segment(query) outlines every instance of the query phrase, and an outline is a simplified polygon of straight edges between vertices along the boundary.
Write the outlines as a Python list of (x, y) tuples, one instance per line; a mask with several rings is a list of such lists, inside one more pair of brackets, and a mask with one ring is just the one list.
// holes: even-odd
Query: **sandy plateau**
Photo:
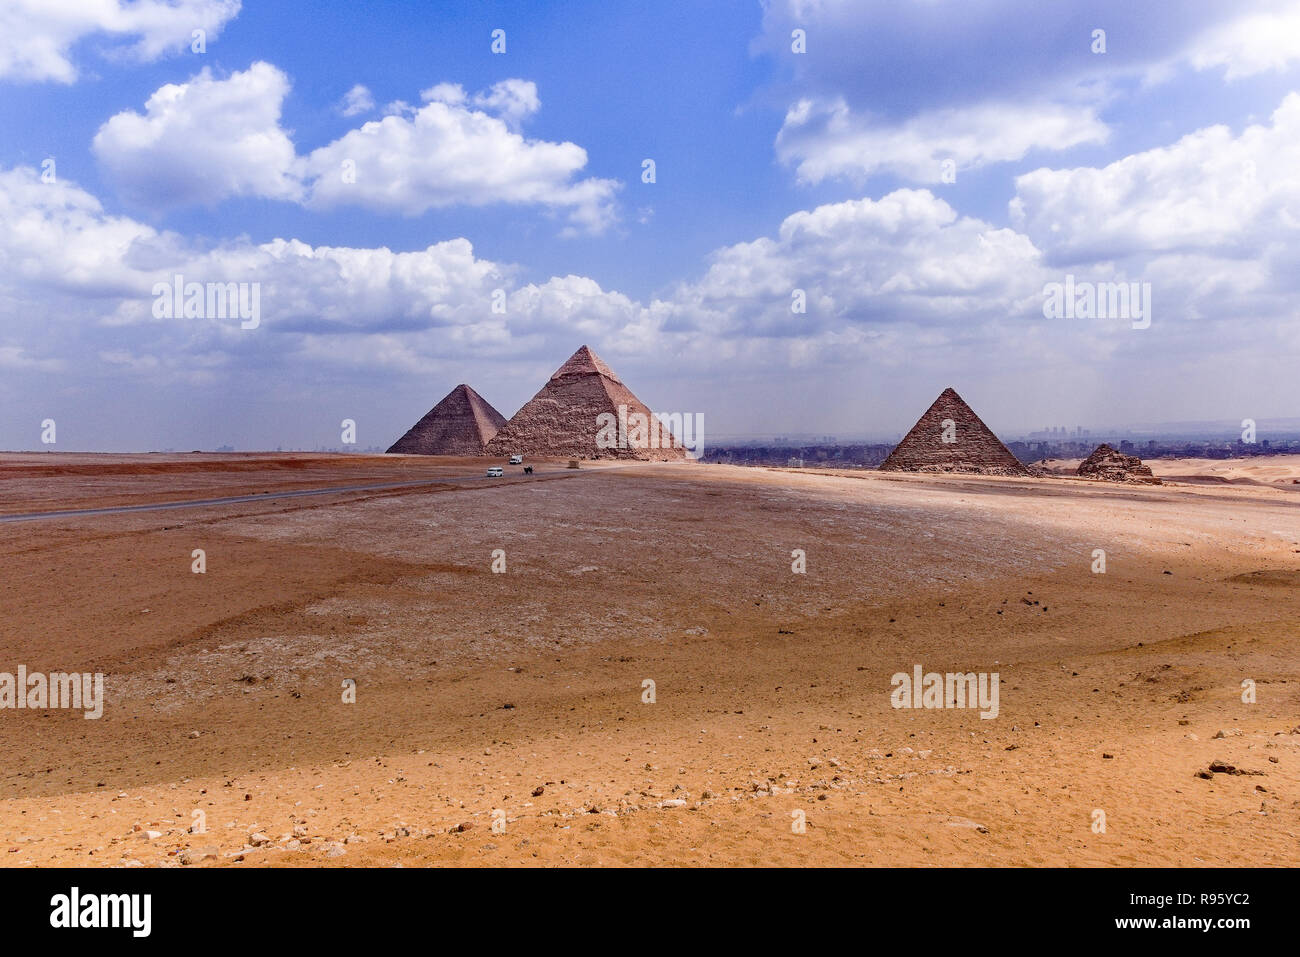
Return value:
[[(108, 699), (100, 721), (67, 711), (0, 710), (0, 857), (8, 866), (703, 865), (1300, 865), (1300, 483), (1300, 456), (1236, 462), (1151, 462), (1167, 485), (1131, 488), (1076, 480), (752, 469), (696, 464), (538, 465), (537, 475), (480, 480), (484, 462), (391, 455), (0, 455), (0, 515), (420, 480), (421, 487), (0, 524), (0, 670), (104, 672)], [(927, 671), (998, 672), (1000, 711), (892, 709), (890, 676), (921, 664)], [(791, 573), (791, 550), (806, 551), (807, 574)], [(190, 571), (196, 548), (206, 550), (207, 574)], [(1242, 703), (1242, 680), (1256, 682), (1257, 703)], [(505, 549), (506, 573), (492, 573), (492, 550)], [(1091, 572), (1096, 548), (1107, 554), (1106, 573)], [(656, 703), (642, 703), (644, 680), (656, 682)], [(356, 681), (356, 703), (343, 702), (344, 679)]]

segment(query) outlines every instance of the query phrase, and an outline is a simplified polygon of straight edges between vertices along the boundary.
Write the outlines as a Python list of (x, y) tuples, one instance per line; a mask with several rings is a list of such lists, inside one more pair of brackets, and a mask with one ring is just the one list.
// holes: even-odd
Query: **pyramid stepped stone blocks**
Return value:
[(1140, 458), (1122, 453), (1107, 444), (1102, 444), (1081, 463), (1077, 470), (1078, 476), (1109, 481), (1148, 484), (1163, 484), (1159, 478), (1155, 476), (1149, 466), (1144, 465)]
[(436, 455), (480, 456), (484, 454), (486, 444), (506, 422), (505, 418), (468, 385), (459, 384), (386, 451), (393, 453)]
[(641, 447), (628, 429), (629, 442), (603, 443), (597, 441), (602, 428), (600, 416), (613, 416), (616, 421), (635, 421), (633, 416), (644, 415), (648, 423), (654, 421), (651, 412), (598, 356), (584, 344), (560, 367), (538, 393), (515, 414), (487, 445), (487, 453), (495, 455), (517, 454), (575, 459), (625, 459), (649, 461), (686, 461), (688, 456), (679, 439), (666, 428), (658, 429), (658, 447)]
[(1032, 473), (1017, 459), (952, 388), (946, 388), (878, 468), (887, 471), (955, 472), (999, 475), (1027, 476)]

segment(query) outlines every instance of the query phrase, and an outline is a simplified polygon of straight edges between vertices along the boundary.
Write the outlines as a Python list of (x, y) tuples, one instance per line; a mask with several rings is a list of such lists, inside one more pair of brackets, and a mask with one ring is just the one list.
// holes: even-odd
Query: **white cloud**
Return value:
[(839, 176), (858, 181), (879, 173), (889, 173), (919, 183), (940, 183), (943, 162), (951, 160), (959, 171), (1019, 159), (1034, 149), (1060, 150), (1106, 140), (1108, 131), (1092, 106), (1044, 102), (1024, 104), (992, 103), (922, 113), (900, 122), (879, 121), (853, 112), (842, 97), (826, 101), (803, 99), (788, 112), (775, 144), (779, 158), (787, 164), (796, 166), (799, 181), (814, 184)]
[[(124, 356), (158, 356), (162, 370), (211, 371), (213, 355), (242, 356), (256, 368), (284, 363), (286, 355), (335, 367), (414, 373), (434, 359), (473, 354), (515, 355), (538, 344), (579, 338), (617, 343), (612, 354), (648, 348), (687, 350), (700, 356), (731, 352), (791, 359), (868, 347), (888, 325), (935, 326), (928, 335), (943, 336), (941, 320), (976, 323), (1024, 310), (1021, 300), (1036, 293), (1037, 250), (1021, 235), (961, 216), (927, 191), (900, 190), (885, 197), (831, 204), (787, 217), (776, 235), (722, 248), (700, 279), (681, 283), (665, 297), (646, 304), (575, 274), (520, 286), (514, 267), (478, 258), (467, 240), (452, 240), (413, 252), (321, 246), (281, 239), (257, 245), (240, 239), (207, 249), (125, 218), (108, 216), (92, 196), (71, 183), (43, 184), (34, 170), (18, 169), (0, 173), (0, 300), (22, 303), (17, 313), (35, 316), (66, 309), (78, 324), (113, 334), (103, 342), (86, 335), (119, 369), (144, 368), (125, 361)], [(260, 282), (263, 320), (253, 340), (234, 323), (154, 319), (150, 289), (178, 273), (196, 282)], [(807, 290), (808, 314), (790, 313), (793, 288)], [(508, 309), (500, 316), (489, 308), (496, 288), (508, 291)], [(17, 336), (24, 323), (16, 316), (9, 332)], [(28, 349), (36, 339), (2, 344)], [(240, 351), (257, 342), (255, 358)]]
[[(366, 123), (304, 157), (297, 156), (289, 134), (281, 125), (281, 108), (290, 85), (287, 76), (269, 63), (257, 62), (246, 71), (217, 80), (207, 68), (185, 83), (162, 86), (146, 101), (144, 114), (125, 110), (104, 123), (94, 139), (93, 150), (123, 194), (138, 205), (157, 209), (218, 202), (229, 197), (252, 196), (303, 203), (318, 210), (344, 205), (415, 216), (436, 208), (506, 204), (542, 206), (567, 218), (562, 235), (602, 233), (617, 220), (615, 179), (580, 178), (588, 153), (577, 144), (526, 139), (515, 127), (541, 107), (534, 83), (508, 79), (472, 96), (455, 84), (441, 84), (423, 92), (423, 107), (393, 104), (383, 119)], [(353, 87), (344, 102), (356, 107), (370, 98)]]
[[(1103, 110), (1122, 100), (1138, 80), (1157, 84), (1194, 70), (1222, 69), (1227, 80), (1293, 68), (1300, 60), (1300, 9), (1293, 0), (1238, 0), (1229, 4), (1207, 0), (1096, 0), (1081, 19), (1078, 4), (1043, 4), (1037, 0), (1001, 0), (995, 3), (938, 3), (858, 4), (841, 0), (770, 0), (764, 3), (763, 26), (751, 49), (769, 55), (779, 67), (779, 92), (790, 105), (775, 146), (780, 160), (794, 167), (800, 182), (813, 184), (839, 177), (858, 182), (880, 172), (915, 182), (938, 183), (940, 162), (951, 157), (961, 169), (1019, 160), (1035, 149), (1061, 150), (1107, 140)], [(1104, 56), (1089, 52), (1092, 28), (1105, 27), (1109, 42)], [(791, 29), (805, 29), (810, 47), (803, 56), (790, 53)]]
[(269, 63), (255, 62), (247, 71), (234, 73), (226, 79), (215, 79), (207, 67), (186, 83), (164, 85), (147, 99), (144, 116), (131, 110), (118, 113), (101, 126), (93, 141), (93, 151), (124, 195), (138, 204), (159, 208), (212, 203), (234, 196), (257, 196), (285, 200), (299, 200), (303, 190), (294, 173), (295, 146), (280, 125), (281, 106), (290, 86), (287, 76)]
[(0, 77), (23, 81), (53, 81), (71, 84), (77, 77), (77, 68), (70, 58), (70, 48), (86, 38), (99, 35), (129, 41), (123, 49), (126, 54), (147, 62), (191, 47), (192, 30), (203, 29), (209, 41), (217, 36), (224, 24), (238, 14), (241, 0), (14, 0), (6, 0), (0, 4)]
[[(49, 360), (42, 350), (64, 348), (81, 363), (103, 354), (121, 371), (155, 368), (160, 376), (200, 374), (242, 358), (248, 364), (230, 374), (251, 374), (294, 357), (336, 368), (412, 373), (448, 356), (515, 350), (540, 336), (582, 329), (596, 333), (632, 320), (638, 307), (618, 294), (603, 293), (590, 279), (571, 276), (520, 287), (513, 267), (477, 257), (469, 241), (457, 238), (414, 251), (312, 245), (288, 238), (257, 244), (239, 238), (208, 248), (126, 218), (108, 215), (92, 195), (70, 182), (43, 183), (33, 168), (0, 171), (0, 340), (8, 364)], [(154, 283), (169, 282), (179, 272), (188, 282), (259, 282), (263, 322), (254, 333), (240, 329), (238, 322), (157, 319), (152, 312)], [(505, 316), (491, 312), (496, 289), (508, 290), (511, 302)], [(67, 328), (69, 335), (50, 337), (51, 328)]]
[(371, 111), (375, 105), (373, 97), (369, 89), (361, 84), (356, 84), (347, 92), (338, 107), (340, 113), (345, 117), (350, 117)]
[[(614, 195), (619, 185), (613, 179), (576, 179), (587, 163), (586, 151), (572, 142), (558, 143), (526, 139), (511, 127), (540, 106), (534, 84), (510, 79), (470, 98), (459, 86), (445, 83), (422, 92), (426, 104), (417, 109), (406, 108), (350, 132), (307, 156), (305, 167), (312, 184), (308, 204), (320, 208), (349, 205), (416, 216), (432, 209), (457, 205), (480, 206), (503, 202), (544, 206), (568, 215), (567, 233), (600, 233), (615, 221)], [(350, 161), (355, 171), (355, 182), (343, 175), (344, 164)]]
[(513, 129), (517, 129), (522, 120), (536, 113), (541, 108), (536, 86), (533, 82), (516, 79), (508, 79), (493, 85), (489, 90), (476, 95), (473, 100), (474, 105), (505, 120)]
[[(472, 106), (502, 118), (513, 129), (517, 129), (522, 120), (536, 113), (540, 108), (540, 101), (535, 83), (518, 79), (508, 79), (497, 83), (488, 89), (470, 97), (460, 84), (440, 83), (421, 92), (421, 99), (425, 102), (438, 102), (457, 107)], [(408, 112), (414, 109), (402, 104)]]
[(157, 239), (156, 230), (128, 218), (108, 215), (94, 196), (63, 180), (45, 184), (32, 169), (20, 168), (0, 172), (0, 274), (6, 278), (3, 284), (11, 290), (21, 285), (30, 289), (33, 295), (65, 293), (88, 298), (112, 298), (129, 294), (133, 290), (128, 269), (123, 268), (131, 251)]
[(1235, 137), (1226, 126), (1214, 126), (1189, 134), (1172, 145), (1127, 156), (1102, 168), (1040, 169), (1018, 177), (1011, 207), (1012, 221), (1059, 262), (1107, 260), (1132, 256), (1152, 257), (1168, 253), (1200, 252), (1227, 259), (1262, 256), (1275, 241), (1294, 242), (1300, 227), (1300, 94), (1291, 93), (1274, 112), (1269, 125), (1252, 125)]
[(1207, 29), (1194, 40), (1183, 56), (1197, 70), (1224, 67), (1226, 80), (1233, 80), (1265, 72), (1284, 70), (1300, 59), (1300, 9), (1292, 3), (1274, 10), (1246, 15), (1227, 23), (1217, 24)]
[[(878, 200), (862, 199), (824, 205), (786, 217), (776, 235), (722, 248), (713, 254), (710, 266), (701, 279), (677, 286), (671, 298), (674, 313), (667, 325), (751, 343), (765, 337), (788, 345), (787, 354), (808, 360), (815, 351), (825, 361), (843, 360), (847, 354), (862, 355), (870, 342), (900, 334), (898, 327), (927, 328), (944, 338), (971, 334), (978, 325), (1011, 315), (1026, 316), (1041, 288), (1039, 254), (1026, 237), (959, 214), (927, 190), (894, 191)], [(802, 290), (806, 297), (807, 313), (792, 311), (793, 290)]]
[[(16, 376), (59, 368), (64, 382), (99, 381), (101, 390), (138, 382), (155, 405), (167, 389), (207, 389), (248, 402), (320, 403), (317, 397), (279, 395), (283, 369), (295, 369), (295, 381), (328, 383), (334, 398), (376, 394), (376, 383), (425, 381), (433, 367), (460, 382), (470, 371), (561, 359), (580, 341), (592, 342), (617, 368), (657, 355), (711, 403), (732, 401), (709, 393), (709, 382), (793, 383), (851, 389), (866, 367), (882, 383), (932, 390), (1022, 376), (1002, 408), (1014, 411), (1021, 390), (1073, 389), (1081, 402), (1101, 386), (1087, 371), (1104, 363), (1108, 382), (1149, 376), (1174, 390), (1152, 414), (1183, 418), (1189, 401), (1211, 410), (1227, 396), (1250, 398), (1246, 387), (1179, 389), (1171, 371), (1196, 366), (1210, 343), (1225, 382), (1246, 382), (1254, 365), (1293, 353), (1298, 256), (1294, 222), (1300, 94), (1281, 105), (1272, 124), (1208, 143), (1199, 134), (1098, 170), (1040, 171), (1019, 180), (1024, 229), (1003, 228), (959, 213), (926, 189), (900, 189), (881, 197), (834, 202), (791, 214), (770, 234), (717, 249), (702, 272), (643, 302), (576, 274), (521, 285), (516, 267), (480, 258), (463, 238), (412, 251), (311, 245), (291, 238), (256, 244), (240, 238), (210, 248), (104, 211), (94, 197), (70, 183), (43, 184), (32, 168), (0, 172), (0, 362)], [(1041, 318), (1042, 288), (1066, 270), (1050, 263), (1086, 240), (1098, 244), (1070, 270), (1086, 280), (1144, 280), (1154, 284), (1156, 312), (1151, 330), (1133, 333), (1128, 322), (1052, 322)], [(191, 282), (260, 282), (263, 323), (252, 332), (235, 322), (154, 319), (151, 286), (180, 272)], [(1233, 192), (1232, 164), (1243, 158), (1259, 163), (1255, 196)], [(1143, 256), (1122, 258), (1126, 233), (1141, 227)], [(913, 394), (882, 421), (915, 415)], [(490, 309), (497, 288), (508, 293), (504, 315)], [(806, 313), (790, 309), (796, 288), (806, 295)], [(1286, 401), (1289, 387), (1277, 387), (1271, 402)]]

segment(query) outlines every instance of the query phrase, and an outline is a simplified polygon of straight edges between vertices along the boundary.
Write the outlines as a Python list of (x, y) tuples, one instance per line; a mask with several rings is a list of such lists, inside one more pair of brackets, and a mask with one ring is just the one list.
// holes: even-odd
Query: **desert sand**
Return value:
[[(68, 711), (0, 710), (0, 856), (8, 866), (708, 865), (1300, 865), (1300, 483), (1300, 457), (1150, 463), (1168, 485), (1134, 488), (1079, 480), (740, 468), (686, 463), (589, 466), (537, 463), (537, 475), (474, 481), (488, 460), (393, 456), (0, 454), (0, 515), (266, 493), (241, 504), (0, 524), (0, 582), (6, 599), (0, 670), (105, 672), (108, 703), (99, 721)], [(890, 676), (922, 664), (926, 670), (999, 673), (1000, 711), (893, 709)], [(290, 499), (275, 491), (414, 480), (422, 487)], [(206, 574), (191, 572), (193, 549), (206, 550)], [(791, 572), (794, 549), (806, 552), (806, 574)], [(1244, 679), (1255, 681), (1257, 702), (1242, 703)], [(1093, 573), (1094, 549), (1106, 551), (1106, 573)], [(492, 571), (495, 549), (505, 550), (505, 573)], [(1214, 760), (1244, 773), (1208, 772)]]

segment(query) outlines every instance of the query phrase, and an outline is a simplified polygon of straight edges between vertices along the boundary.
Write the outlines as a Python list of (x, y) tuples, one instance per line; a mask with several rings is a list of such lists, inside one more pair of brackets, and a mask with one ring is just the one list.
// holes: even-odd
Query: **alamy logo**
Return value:
[(185, 282), (183, 275), (176, 273), (170, 283), (161, 281), (154, 284), (152, 291), (154, 297), (153, 316), (160, 319), (191, 318), (220, 320), (238, 318), (242, 329), (256, 329), (260, 324), (260, 282)]
[(104, 701), (104, 675), (100, 673), (88, 674), (52, 672), (48, 674), (37, 672), (28, 673), (26, 666), (20, 665), (16, 674), (0, 671), (0, 709), (20, 709), (43, 710), (49, 708), (61, 708), (85, 710), (84, 719), (98, 719), (102, 716)]
[(81, 894), (78, 887), (73, 886), (68, 894), (56, 894), (51, 899), (50, 926), (56, 928), (131, 928), (134, 938), (149, 937), (151, 930), (151, 894)]
[(1146, 329), (1151, 325), (1151, 282), (1077, 282), (1072, 274), (1067, 274), (1064, 283), (1046, 283), (1043, 288), (1044, 300), (1042, 310), (1045, 318), (1118, 319), (1131, 320), (1131, 328)]
[(912, 676), (902, 672), (892, 675), (891, 705), (896, 709), (909, 708), (943, 709), (950, 708), (981, 708), (980, 719), (995, 719), (999, 710), (999, 673), (923, 673), (922, 665), (916, 664)]
[(619, 404), (617, 414), (606, 412), (596, 416), (597, 427), (596, 444), (599, 449), (653, 449), (682, 447), (690, 459), (700, 459), (704, 450), (704, 436), (703, 413), (645, 413), (634, 411), (629, 414), (627, 405)]

